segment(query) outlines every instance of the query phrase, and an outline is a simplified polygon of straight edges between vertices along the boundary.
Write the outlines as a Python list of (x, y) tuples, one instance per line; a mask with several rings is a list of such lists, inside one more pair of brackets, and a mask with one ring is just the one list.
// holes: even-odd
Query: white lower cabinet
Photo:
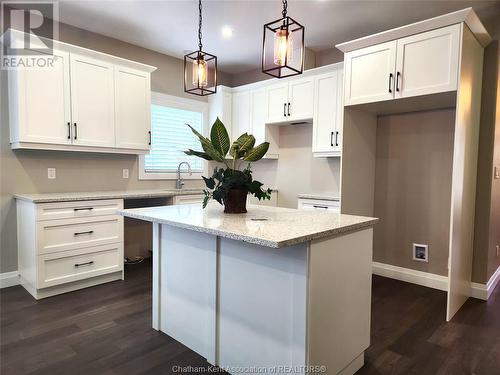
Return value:
[(123, 254), (124, 250), (123, 229), (123, 217), (116, 214), (116, 210), (123, 208), (123, 199), (109, 200), (81, 201), (54, 203), (35, 203), (17, 199), (18, 260), (21, 285), (37, 299), (115, 280), (123, 279)]
[(191, 194), (187, 195), (180, 195), (174, 196), (173, 200), (173, 204), (175, 205), (190, 204), (202, 204), (204, 198), (204, 194)]
[(340, 201), (328, 200), (318, 199), (298, 198), (298, 209), (313, 210), (329, 211), (333, 212), (340, 213)]

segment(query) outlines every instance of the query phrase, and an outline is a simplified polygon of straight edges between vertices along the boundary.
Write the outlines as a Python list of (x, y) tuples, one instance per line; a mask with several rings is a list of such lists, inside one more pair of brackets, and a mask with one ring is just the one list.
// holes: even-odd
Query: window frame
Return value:
[[(201, 112), (203, 117), (203, 135), (207, 136), (209, 130), (208, 117), (208, 102), (206, 102), (169, 95), (157, 92), (151, 92), (151, 104), (198, 112)], [(138, 176), (139, 180), (177, 180), (177, 172), (146, 172), (145, 167), (145, 155), (139, 155), (139, 170)], [(207, 175), (208, 167), (208, 162), (203, 160), (203, 172), (194, 172), (190, 176), (186, 171), (185, 167), (182, 168), (182, 178), (192, 180), (201, 180), (203, 175)]]

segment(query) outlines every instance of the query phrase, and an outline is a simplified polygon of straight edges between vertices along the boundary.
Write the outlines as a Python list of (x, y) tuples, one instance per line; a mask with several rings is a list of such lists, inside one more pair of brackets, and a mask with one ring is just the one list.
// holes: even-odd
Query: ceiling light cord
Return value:
[(284, 19), (287, 15), (287, 0), (283, 0), (282, 2), (283, 4), (283, 8), (282, 15)]
[(202, 2), (203, 1), (199, 0), (199, 25), (198, 36), (199, 42), (198, 47), (199, 45), (199, 51), (202, 51)]

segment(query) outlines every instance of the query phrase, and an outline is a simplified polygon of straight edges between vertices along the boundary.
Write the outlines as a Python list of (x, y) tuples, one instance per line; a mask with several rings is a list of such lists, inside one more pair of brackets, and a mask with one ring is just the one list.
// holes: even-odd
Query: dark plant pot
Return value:
[(243, 189), (230, 189), (226, 196), (223, 200), (224, 206), (224, 213), (236, 213), (234, 214), (243, 213), (247, 213), (246, 206), (248, 191)]

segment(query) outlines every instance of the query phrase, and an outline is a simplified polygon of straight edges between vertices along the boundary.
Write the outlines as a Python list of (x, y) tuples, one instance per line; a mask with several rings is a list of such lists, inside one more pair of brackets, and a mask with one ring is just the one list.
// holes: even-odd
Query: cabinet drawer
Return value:
[(309, 199), (299, 199), (298, 204), (298, 209), (320, 210), (324, 210), (334, 212), (340, 213), (340, 202), (338, 201), (325, 200)]
[(118, 209), (123, 209), (123, 199), (115, 199), (113, 200), (99, 200), (81, 201), (61, 202), (37, 204), (37, 220), (39, 221), (43, 220), (60, 219), (85, 217), (89, 217), (115, 214)]
[(58, 253), (42, 255), (38, 256), (38, 283), (37, 288), (44, 288), (88, 278), (114, 272), (123, 270), (123, 242), (117, 244), (100, 246), (84, 250), (75, 250)]
[(201, 204), (203, 202), (204, 196), (203, 194), (194, 194), (192, 195), (179, 195), (174, 197), (174, 205), (187, 204), (192, 204), (197, 203)]
[(62, 251), (93, 246), (119, 242), (123, 240), (123, 217), (116, 215), (111, 215), (107, 216), (102, 216), (83, 218), (43, 221), (37, 223), (38, 249), (38, 253), (42, 254)]

